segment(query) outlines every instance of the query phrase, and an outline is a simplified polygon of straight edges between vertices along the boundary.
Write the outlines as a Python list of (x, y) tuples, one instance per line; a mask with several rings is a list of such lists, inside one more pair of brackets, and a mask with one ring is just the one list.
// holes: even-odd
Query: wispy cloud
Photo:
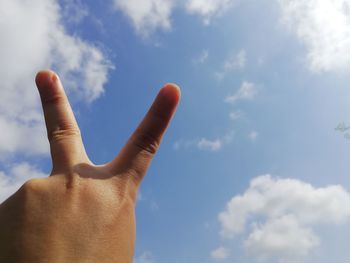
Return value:
[[(329, 186), (322, 188), (317, 188), (307, 183), (294, 179), (289, 179), (275, 178), (269, 175), (264, 175), (256, 178), (251, 181), (248, 189), (241, 195), (234, 196), (227, 204), (226, 209), (218, 215), (221, 226), (221, 236), (231, 239), (238, 235), (246, 234), (244, 245), (248, 253), (256, 256), (259, 260), (266, 261), (276, 260), (279, 262), (295, 262), (308, 255), (310, 251), (320, 244), (320, 238), (315, 231), (315, 226), (319, 226), (323, 224), (332, 225), (338, 225), (349, 221), (350, 217), (350, 193), (340, 186), (336, 185)], [(249, 223), (250, 227), (246, 227)]]
[[(188, 140), (181, 139), (176, 141), (174, 144), (174, 148), (175, 150), (191, 148), (197, 148), (198, 150), (216, 152), (220, 151), (224, 146), (228, 145), (232, 142), (235, 131), (232, 131), (222, 136), (210, 139), (206, 137), (204, 137)], [(252, 100), (255, 98), (258, 89), (254, 83), (244, 81), (238, 91), (233, 95), (226, 97), (225, 102), (233, 104), (241, 100)], [(236, 121), (244, 117), (243, 112), (239, 110), (235, 110), (229, 113), (229, 118), (234, 121)], [(252, 131), (248, 134), (248, 138), (253, 142), (257, 140), (258, 135), (258, 131)]]
[(141, 206), (149, 208), (149, 210), (153, 212), (157, 212), (160, 208), (158, 202), (149, 194), (147, 194), (143, 192), (139, 191), (137, 197), (138, 206), (139, 205), (143, 205)]
[(205, 151), (217, 152), (219, 151), (225, 146), (231, 143), (233, 139), (234, 134), (233, 131), (232, 131), (221, 137), (220, 137), (213, 139), (209, 139), (205, 137), (189, 140), (185, 140), (181, 139), (175, 142), (174, 144), (174, 148), (175, 150), (191, 148), (197, 148), (198, 150)]
[(89, 15), (89, 10), (87, 6), (81, 1), (83, 0), (62, 0), (62, 16), (65, 20), (67, 22), (74, 23), (76, 24), (80, 22), (86, 17)]
[(229, 59), (225, 61), (224, 66), (223, 66), (225, 71), (229, 71), (237, 69), (242, 69), (245, 67), (246, 63), (246, 52), (245, 50), (241, 50), (236, 55), (229, 58)]
[(227, 74), (236, 70), (241, 70), (245, 68), (246, 67), (247, 57), (246, 51), (243, 49), (236, 54), (234, 54), (228, 57), (224, 62), (221, 70), (215, 73), (215, 76), (220, 80), (222, 80)]
[(229, 249), (228, 249), (224, 247), (220, 247), (214, 250), (210, 253), (211, 258), (217, 261), (224, 260), (228, 258), (230, 254), (230, 253)]
[(172, 26), (171, 25), (170, 16), (171, 18), (172, 10), (174, 5), (173, 1), (169, 0), (141, 0), (143, 1), (135, 0), (114, 0), (115, 6), (118, 10), (122, 11), (129, 19), (134, 27), (137, 33), (143, 37), (148, 37), (155, 31), (159, 29), (166, 30), (170, 30)]
[(148, 251), (144, 252), (140, 255), (141, 256), (135, 258), (133, 262), (134, 263), (155, 263), (154, 257), (152, 253)]
[(188, 14), (200, 16), (202, 18), (205, 25), (209, 25), (212, 19), (225, 13), (233, 7), (235, 6), (236, 0), (188, 0), (184, 1), (170, 0), (145, 0), (141, 1), (135, 0), (113, 0), (115, 8), (123, 13), (130, 21), (137, 33), (144, 38), (151, 36), (155, 31), (160, 30), (167, 31), (171, 30), (172, 26), (171, 16), (175, 8), (177, 8), (187, 12)]
[(195, 14), (201, 16), (203, 19), (204, 24), (208, 25), (209, 23), (210, 25), (211, 20), (214, 16), (218, 16), (226, 12), (234, 6), (234, 4), (238, 1), (234, 0), (188, 0), (186, 3), (186, 7), (187, 11), (191, 14)]
[(198, 56), (193, 59), (193, 63), (196, 64), (202, 64), (206, 62), (209, 56), (209, 51), (206, 49), (204, 49)]
[(229, 118), (234, 121), (235, 121), (244, 117), (244, 113), (243, 112), (239, 110), (236, 110), (229, 113)]
[(243, 100), (253, 100), (257, 94), (258, 90), (255, 84), (251, 82), (244, 81), (239, 89), (235, 94), (227, 96), (224, 101), (233, 104), (234, 104), (238, 101)]
[(210, 140), (206, 138), (201, 138), (197, 143), (197, 145), (198, 149), (203, 150), (217, 151), (221, 149), (223, 144), (222, 140), (220, 139)]
[(248, 134), (248, 138), (253, 142), (255, 142), (257, 139), (259, 135), (260, 134), (256, 131), (252, 131)]

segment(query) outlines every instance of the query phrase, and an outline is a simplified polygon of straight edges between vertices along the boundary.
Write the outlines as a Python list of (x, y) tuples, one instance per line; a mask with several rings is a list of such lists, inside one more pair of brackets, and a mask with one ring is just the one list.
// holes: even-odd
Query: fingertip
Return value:
[(181, 97), (181, 91), (180, 87), (176, 84), (172, 83), (168, 83), (164, 85), (160, 92), (162, 96), (166, 97), (166, 99), (176, 104), (178, 103)]
[(58, 79), (58, 77), (56, 73), (54, 71), (50, 70), (41, 70), (36, 74), (35, 81), (38, 88), (40, 89), (40, 88), (49, 86), (52, 82)]

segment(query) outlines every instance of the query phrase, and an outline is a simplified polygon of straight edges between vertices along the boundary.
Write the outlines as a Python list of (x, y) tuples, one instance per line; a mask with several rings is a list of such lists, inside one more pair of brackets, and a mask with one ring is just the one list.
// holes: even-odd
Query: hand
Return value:
[(151, 161), (159, 146), (163, 135), (174, 113), (180, 98), (180, 91), (175, 85), (169, 84), (162, 88), (144, 119), (116, 158), (109, 163), (102, 165), (94, 165), (89, 159), (85, 151), (78, 126), (58, 76), (50, 71), (43, 71), (38, 73), (36, 80), (42, 102), (50, 145), (53, 167), (51, 174), (48, 178), (34, 179), (28, 181), (13, 195), (0, 205), (0, 262), (17, 262), (34, 263), (47, 262), (51, 263), (60, 262), (95, 262), (132, 263), (136, 233), (135, 228), (135, 205), (138, 189)]

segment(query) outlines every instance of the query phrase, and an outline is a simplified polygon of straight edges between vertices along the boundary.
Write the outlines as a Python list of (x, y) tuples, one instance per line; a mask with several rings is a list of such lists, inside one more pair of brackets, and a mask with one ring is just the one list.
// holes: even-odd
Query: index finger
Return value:
[(174, 84), (166, 84), (159, 92), (155, 100), (144, 118), (126, 144), (118, 156), (110, 164), (112, 172), (116, 174), (127, 171), (131, 172), (136, 178), (137, 182), (140, 182), (147, 170), (160, 145), (163, 136), (173, 116), (180, 99), (180, 90), (178, 86)]

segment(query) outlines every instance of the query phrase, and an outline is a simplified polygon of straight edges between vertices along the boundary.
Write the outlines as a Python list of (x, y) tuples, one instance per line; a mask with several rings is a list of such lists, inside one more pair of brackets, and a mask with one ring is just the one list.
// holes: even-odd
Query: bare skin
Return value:
[(53, 167), (50, 177), (29, 180), (13, 195), (0, 205), (0, 263), (7, 263), (14, 262), (18, 263), (65, 262), (96, 262), (131, 263), (134, 253), (134, 247), (136, 235), (135, 212), (135, 206), (137, 194), (140, 184), (159, 146), (165, 131), (174, 113), (180, 98), (180, 91), (178, 87), (172, 84), (168, 84), (163, 87), (145, 117), (119, 154), (113, 161), (103, 165), (94, 165), (89, 159), (85, 151), (78, 126), (61, 83), (57, 75), (51, 71), (42, 71), (37, 74), (36, 83), (40, 94), (44, 112), (51, 152)]

